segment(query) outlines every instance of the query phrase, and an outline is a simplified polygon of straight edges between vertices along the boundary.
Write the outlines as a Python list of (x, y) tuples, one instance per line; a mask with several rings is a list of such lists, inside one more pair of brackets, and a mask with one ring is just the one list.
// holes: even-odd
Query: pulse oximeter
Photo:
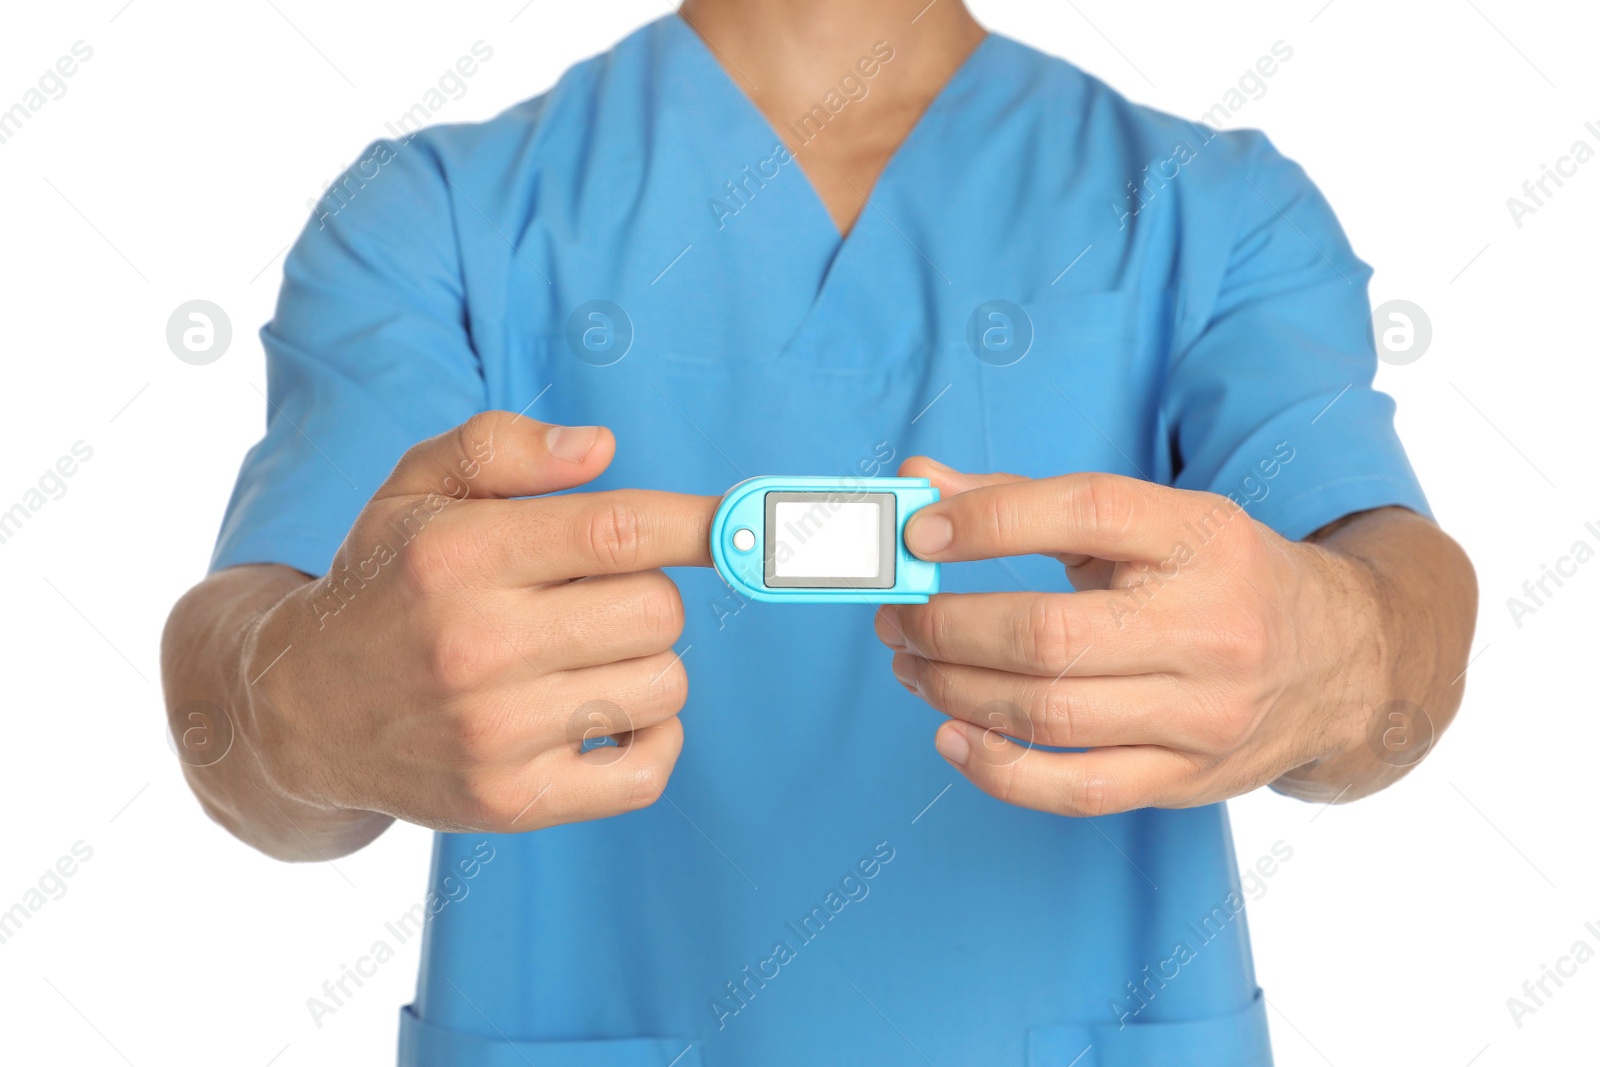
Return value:
[(756, 601), (798, 603), (924, 603), (939, 589), (939, 564), (915, 558), (904, 545), (904, 524), (916, 510), (938, 501), (940, 491), (923, 478), (848, 478), (764, 476), (745, 480), (728, 491), (715, 514), (711, 531), (711, 553), (717, 571), (735, 593)]

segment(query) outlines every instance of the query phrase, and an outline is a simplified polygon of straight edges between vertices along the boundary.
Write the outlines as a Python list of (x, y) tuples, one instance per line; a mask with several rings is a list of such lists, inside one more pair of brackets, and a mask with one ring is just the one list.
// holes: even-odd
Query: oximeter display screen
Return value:
[(765, 585), (776, 588), (891, 588), (895, 580), (896, 499), (893, 493), (853, 492), (768, 492), (765, 503)]

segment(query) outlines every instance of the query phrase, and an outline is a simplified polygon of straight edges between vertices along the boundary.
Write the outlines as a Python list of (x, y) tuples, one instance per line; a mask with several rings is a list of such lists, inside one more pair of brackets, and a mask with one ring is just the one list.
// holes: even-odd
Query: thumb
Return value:
[(615, 438), (608, 429), (598, 426), (573, 427), (550, 424), (500, 410), (479, 413), (460, 426), (418, 444), (408, 450), (372, 499), (437, 493), (457, 498), (505, 498), (545, 494), (586, 484), (605, 470), (615, 454)]
[(959, 472), (926, 456), (915, 456), (907, 459), (898, 470), (899, 476), (927, 478), (940, 492), (941, 498), (948, 498), (975, 488), (1028, 480), (1023, 476), (1001, 473), (980, 474)]
[[(925, 477), (940, 490), (941, 498), (946, 499), (970, 490), (989, 486), (1027, 481), (1025, 476), (1002, 473), (979, 474), (959, 472), (926, 456), (916, 456), (905, 460), (898, 473), (903, 477)], [(1113, 564), (1084, 555), (1072, 554), (1059, 554), (1054, 557), (1064, 564), (1075, 589), (1108, 588), (1111, 580)]]

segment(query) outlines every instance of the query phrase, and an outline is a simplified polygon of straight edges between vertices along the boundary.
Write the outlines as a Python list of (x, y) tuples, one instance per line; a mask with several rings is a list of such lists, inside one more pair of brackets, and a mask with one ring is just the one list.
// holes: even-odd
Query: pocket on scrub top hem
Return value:
[(527, 1067), (528, 1063), (546, 1067), (703, 1067), (697, 1043), (689, 1038), (657, 1037), (552, 1041), (512, 1041), (448, 1029), (421, 1020), (409, 1006), (402, 1009), (398, 1061), (400, 1067)]
[(1264, 995), (1258, 990), (1252, 1003), (1235, 1013), (1179, 1022), (1136, 1022), (1120, 1028), (1116, 1022), (1072, 1024), (1031, 1029), (1028, 1036), (1027, 1067), (1258, 1067), (1273, 1067)]

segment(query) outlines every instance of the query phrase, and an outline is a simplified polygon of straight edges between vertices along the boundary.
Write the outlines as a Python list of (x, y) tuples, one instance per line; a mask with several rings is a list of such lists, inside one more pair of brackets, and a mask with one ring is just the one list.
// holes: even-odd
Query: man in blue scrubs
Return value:
[[(282, 859), (325, 860), (365, 846), (397, 817), (438, 830), (418, 996), (401, 1014), (402, 1063), (557, 1067), (830, 1064), (1262, 1065), (1271, 1057), (1223, 799), (1265, 785), (1310, 801), (1350, 800), (1384, 787), (1417, 761), (1456, 711), (1474, 612), (1471, 565), (1433, 522), (1378, 392), (1363, 265), (1313, 184), (1258, 134), (1216, 132), (1135, 106), (1070, 65), (980, 29), (959, 3), (693, 0), (499, 117), (374, 145), (330, 192), (287, 259), (278, 310), (262, 334), (270, 371), (268, 432), (245, 461), (208, 577), (174, 609), (163, 651), (175, 722), (206, 701), (237, 731), (229, 758), (184, 770), (207, 812), (244, 841)], [(945, 593), (918, 607), (787, 606), (744, 602), (708, 570), (708, 526), (720, 493), (756, 474), (893, 475), (931, 477), (945, 497), (908, 525), (907, 547), (943, 564)]]

